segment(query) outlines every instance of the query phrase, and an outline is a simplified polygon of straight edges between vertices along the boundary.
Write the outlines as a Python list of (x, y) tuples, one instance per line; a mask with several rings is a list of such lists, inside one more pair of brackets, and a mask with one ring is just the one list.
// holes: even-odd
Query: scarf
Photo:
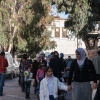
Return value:
[(77, 58), (77, 61), (78, 65), (81, 66), (83, 65), (86, 58), (86, 53), (84, 49), (83, 48), (79, 48), (75, 50), (78, 51), (81, 57), (82, 58), (78, 60)]

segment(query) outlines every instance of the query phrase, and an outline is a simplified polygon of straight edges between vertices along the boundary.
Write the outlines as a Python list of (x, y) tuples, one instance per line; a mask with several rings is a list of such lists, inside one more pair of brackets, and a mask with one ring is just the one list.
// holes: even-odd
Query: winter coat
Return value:
[(73, 76), (73, 81), (78, 82), (85, 82), (94, 81), (96, 84), (97, 81), (96, 72), (93, 64), (92, 61), (86, 58), (82, 67), (79, 67), (79, 66), (76, 59), (72, 62), (69, 73), (68, 84), (69, 85), (71, 85), (72, 79)]
[(39, 78), (44, 78), (45, 76), (45, 71), (43, 69), (39, 69), (37, 70), (36, 79), (38, 82)]
[(23, 62), (21, 59), (20, 63), (19, 68), (20, 73), (22, 70), (23, 72), (27, 70), (28, 66), (29, 68), (31, 63), (30, 60), (26, 60), (26, 62)]
[(33, 63), (32, 69), (33, 77), (35, 80), (36, 78), (37, 70), (39, 69), (40, 63), (40, 61), (39, 63), (36, 59)]
[(0, 56), (0, 73), (5, 72), (6, 71), (6, 67), (8, 67), (8, 62), (6, 58), (2, 56)]
[[(48, 83), (46, 76), (41, 82), (40, 85), (40, 94), (39, 97), (40, 95), (40, 100), (49, 100), (49, 96)], [(59, 79), (53, 76), (53, 80), (52, 78), (53, 82), (52, 81), (53, 85), (53, 94), (54, 98), (57, 98), (58, 96), (58, 89), (67, 91), (67, 86), (63, 83), (62, 83), (58, 80)]]
[(59, 57), (55, 57), (51, 59), (50, 62), (50, 67), (54, 68), (53, 69), (53, 73), (55, 77), (59, 78), (63, 77), (62, 76), (61, 72), (64, 71), (63, 68), (64, 70), (63, 66), (63, 62)]

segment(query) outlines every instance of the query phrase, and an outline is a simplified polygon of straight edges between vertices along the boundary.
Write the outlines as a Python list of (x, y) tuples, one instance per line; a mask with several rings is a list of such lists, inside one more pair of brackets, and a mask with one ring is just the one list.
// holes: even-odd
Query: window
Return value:
[(60, 27), (56, 27), (55, 30), (55, 37), (60, 37)]
[(66, 38), (67, 34), (67, 29), (66, 28), (62, 28), (62, 38)]

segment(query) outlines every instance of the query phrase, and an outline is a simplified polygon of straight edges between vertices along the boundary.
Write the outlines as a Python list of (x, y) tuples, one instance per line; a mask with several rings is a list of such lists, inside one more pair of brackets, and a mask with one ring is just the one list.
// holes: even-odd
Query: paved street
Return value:
[[(4, 96), (0, 97), (0, 100), (25, 100), (25, 95), (22, 91), (21, 93), (21, 89), (19, 85), (18, 84), (18, 78), (13, 78), (12, 80), (10, 79), (6, 79), (4, 89)], [(31, 97), (30, 95), (31, 99), (29, 100), (38, 100), (36, 95), (34, 95), (34, 91), (33, 93), (34, 89), (35, 88), (31, 87)], [(68, 91), (67, 96), (65, 93), (66, 97), (65, 95), (66, 100), (72, 100), (71, 97), (71, 93), (69, 92)]]
[[(25, 100), (25, 94), (21, 92), (21, 89), (19, 85), (18, 84), (18, 78), (15, 78), (11, 80), (9, 79), (8, 78), (5, 82), (4, 91), (4, 96), (0, 97), (0, 100)], [(36, 94), (35, 96), (33, 91), (34, 91), (33, 87), (32, 86), (31, 89), (31, 97), (30, 95), (31, 99), (29, 100), (37, 100)]]
[[(4, 96), (2, 96), (1, 95), (0, 100), (25, 100), (25, 93), (21, 92), (21, 89), (19, 85), (18, 84), (18, 78), (13, 78), (12, 80), (10, 79), (6, 79), (4, 89)], [(29, 100), (38, 100), (36, 95), (34, 95), (34, 89), (35, 88), (31, 87), (31, 97), (30, 95), (31, 99)], [(67, 92), (67, 93), (68, 94), (64, 93), (65, 97), (64, 95), (65, 99), (66, 100), (72, 100), (72, 99), (71, 95), (72, 97), (71, 92)], [(94, 93), (92, 94), (95, 94), (95, 90)]]

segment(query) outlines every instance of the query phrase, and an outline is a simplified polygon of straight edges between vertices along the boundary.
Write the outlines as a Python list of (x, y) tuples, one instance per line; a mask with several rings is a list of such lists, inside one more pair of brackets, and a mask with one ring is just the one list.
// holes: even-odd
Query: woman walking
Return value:
[[(84, 49), (82, 48), (78, 48), (75, 53), (76, 53), (76, 60), (73, 61), (70, 68), (68, 82), (68, 89), (71, 90), (72, 88), (72, 100), (92, 100), (92, 90), (91, 86), (90, 81), (94, 81), (93, 86), (93, 88), (96, 88), (97, 84), (96, 83), (97, 81), (95, 69), (93, 64), (92, 61), (91, 61), (86, 58), (86, 54)], [(73, 83), (71, 87), (72, 79), (73, 77)]]

